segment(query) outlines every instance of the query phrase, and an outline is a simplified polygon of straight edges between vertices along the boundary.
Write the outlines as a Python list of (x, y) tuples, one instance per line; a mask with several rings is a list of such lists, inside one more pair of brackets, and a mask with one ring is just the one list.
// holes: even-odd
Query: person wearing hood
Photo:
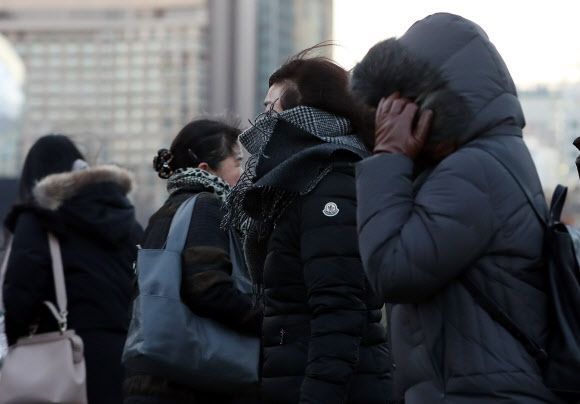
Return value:
[(252, 276), (265, 306), (263, 326), (262, 397), (266, 403), (386, 403), (388, 398), (390, 366), (385, 331), (380, 323), (382, 302), (370, 289), (362, 267), (357, 244), (354, 164), (369, 154), (357, 132), (360, 128), (358, 109), (348, 93), (348, 73), (330, 60), (320, 57), (306, 58), (306, 51), (289, 61), (272, 74), (265, 102), (266, 112), (257, 118), (253, 126), (240, 136), (240, 141), (251, 154), (241, 179), (228, 200), (228, 224), (244, 230), (246, 259)]
[[(218, 120), (201, 118), (188, 123), (173, 140), (170, 149), (160, 149), (154, 160), (154, 168), (160, 178), (166, 180), (169, 196), (162, 207), (150, 218), (142, 244), (143, 249), (158, 249), (164, 247), (174, 215), (184, 202), (197, 195), (182, 256), (182, 272), (181, 295), (183, 303), (196, 315), (209, 318), (243, 335), (258, 336), (260, 332), (262, 312), (261, 307), (254, 305), (252, 298), (237, 289), (232, 278), (232, 264), (229, 235), (221, 226), (224, 214), (223, 203), (231, 188), (238, 180), (241, 173), (242, 155), (238, 140), (240, 131), (236, 126)], [(256, 391), (247, 391), (234, 394), (224, 385), (224, 391), (205, 391), (201, 388), (188, 386), (165, 377), (161, 368), (155, 375), (141, 369), (128, 369), (128, 376), (124, 384), (125, 404), (247, 403), (256, 402)], [(183, 333), (189, 330), (174, 330)]]
[(536, 169), (521, 136), (525, 121), (514, 83), (499, 53), (479, 26), (459, 16), (439, 13), (415, 23), (402, 37), (381, 42), (374, 46), (354, 69), (351, 82), (352, 92), (368, 105), (377, 108), (374, 155), (357, 165), (358, 233), (364, 267), (372, 285), (389, 306), (393, 356), (396, 366), (395, 385), (407, 404), (443, 402), (454, 403), (554, 403), (560, 400), (543, 385), (540, 363), (529, 353), (524, 344), (490, 315), (472, 290), (483, 292), (486, 301), (497, 307), (540, 346), (544, 345), (548, 327), (545, 267), (542, 263), (544, 228), (512, 174), (531, 191), (539, 211), (548, 211)]
[(5, 322), (7, 336), (10, 344), (29, 333), (34, 325), (39, 333), (58, 330), (58, 325), (43, 302), (55, 300), (51, 259), (48, 243), (48, 232), (52, 232), (61, 244), (68, 304), (68, 325), (83, 339), (87, 376), (87, 396), (90, 404), (121, 403), (123, 374), (121, 356), (129, 324), (130, 306), (134, 276), (132, 265), (136, 256), (136, 246), (142, 234), (142, 229), (135, 219), (134, 208), (126, 196), (133, 187), (133, 177), (127, 170), (114, 166), (88, 167), (82, 155), (70, 139), (62, 135), (49, 135), (41, 138), (32, 146), (26, 158), (21, 176), (20, 203), (13, 208), (6, 220), (6, 227), (13, 235), (12, 251), (8, 262), (4, 286)]

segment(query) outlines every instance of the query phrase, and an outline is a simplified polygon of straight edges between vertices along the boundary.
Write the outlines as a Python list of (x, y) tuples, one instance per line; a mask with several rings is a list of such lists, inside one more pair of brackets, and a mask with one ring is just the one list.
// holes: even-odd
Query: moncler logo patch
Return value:
[(339, 212), (340, 211), (336, 203), (332, 202), (328, 202), (325, 206), (323, 210), (323, 214), (328, 217), (332, 217), (336, 216)]

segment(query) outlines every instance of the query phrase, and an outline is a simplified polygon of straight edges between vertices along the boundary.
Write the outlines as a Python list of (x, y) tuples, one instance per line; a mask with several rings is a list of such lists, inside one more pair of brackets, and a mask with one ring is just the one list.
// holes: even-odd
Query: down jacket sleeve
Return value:
[(372, 157), (358, 164), (357, 169), (358, 223), (359, 243), (364, 266), (370, 282), (379, 294), (387, 301), (395, 303), (417, 303), (429, 298), (459, 275), (482, 254), (494, 234), (494, 216), (489, 196), (490, 185), (485, 176), (486, 171), (477, 155), (464, 149), (455, 153), (438, 165), (415, 195), (413, 183), (413, 162), (405, 156), (397, 154), (383, 154)]
[(32, 213), (25, 213), (20, 216), (14, 230), (12, 252), (9, 259), (3, 287), (5, 309), (6, 333), (10, 344), (15, 343), (17, 338), (27, 335), (29, 328), (41, 313), (42, 302), (48, 298), (52, 282), (52, 270), (47, 233), (41, 226), (37, 218)]
[[(354, 178), (338, 173), (331, 173), (314, 191), (303, 199), (301, 206), (301, 251), (305, 283), (308, 295), (308, 303), (312, 312), (311, 329), (305, 378), (301, 388), (301, 403), (344, 403), (348, 396), (349, 383), (358, 360), (360, 339), (366, 324), (366, 307), (364, 302), (365, 288), (365, 277), (357, 247), (355, 190)], [(330, 207), (329, 203), (336, 203), (337, 211), (327, 211), (328, 216), (323, 213), (325, 207)]]

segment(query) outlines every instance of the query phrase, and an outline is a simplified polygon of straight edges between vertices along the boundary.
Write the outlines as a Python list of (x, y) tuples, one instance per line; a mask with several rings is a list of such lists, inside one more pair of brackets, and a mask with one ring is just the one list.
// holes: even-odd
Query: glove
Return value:
[(375, 142), (374, 153), (396, 153), (405, 155), (414, 161), (424, 147), (427, 139), (433, 115), (432, 110), (425, 110), (419, 113), (419, 118), (416, 126), (413, 125), (415, 117), (418, 112), (418, 106), (414, 103), (407, 99), (400, 97), (399, 93), (395, 93), (387, 98), (381, 99), (375, 115)]

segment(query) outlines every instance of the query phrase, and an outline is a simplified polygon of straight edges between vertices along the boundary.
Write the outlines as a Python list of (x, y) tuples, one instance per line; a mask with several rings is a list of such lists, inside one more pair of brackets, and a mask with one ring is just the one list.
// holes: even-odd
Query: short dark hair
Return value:
[(341, 116), (350, 120), (354, 130), (362, 136), (366, 129), (365, 109), (362, 104), (356, 101), (349, 91), (349, 72), (328, 58), (320, 56), (312, 57), (307, 56), (313, 51), (329, 45), (327, 44), (320, 44), (304, 50), (292, 57), (271, 75), (269, 79), (269, 87), (275, 84), (287, 83), (288, 87), (281, 97), (280, 104), (284, 110), (293, 108), (302, 105), (315, 108)]
[(85, 158), (72, 141), (67, 136), (60, 134), (49, 134), (38, 139), (30, 149), (26, 156), (21, 174), (20, 185), (20, 200), (24, 203), (32, 203), (34, 198), (32, 193), (33, 189), (37, 182), (50, 175), (60, 173), (71, 171), (76, 160), (85, 160)]
[[(162, 178), (167, 178), (176, 170), (191, 167), (197, 167), (200, 163), (205, 162), (213, 169), (218, 169), (221, 162), (233, 154), (240, 134), (240, 130), (235, 123), (228, 123), (219, 120), (202, 118), (195, 120), (187, 124), (178, 134), (173, 141), (168, 154), (166, 149), (159, 150), (157, 157), (154, 161), (154, 168)], [(169, 166), (168, 171), (164, 171), (164, 163)]]

